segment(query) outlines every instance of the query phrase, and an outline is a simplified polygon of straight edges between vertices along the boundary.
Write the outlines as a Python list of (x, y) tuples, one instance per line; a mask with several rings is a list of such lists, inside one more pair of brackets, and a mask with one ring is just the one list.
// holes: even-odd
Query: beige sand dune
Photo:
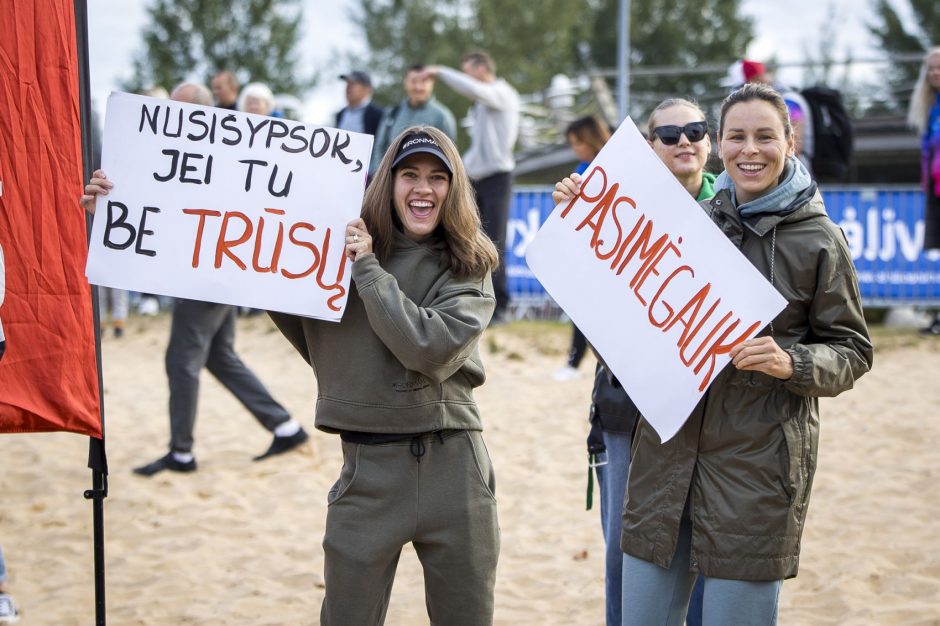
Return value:
[[(190, 475), (161, 474), (149, 480), (132, 475), (130, 468), (164, 453), (168, 431), (163, 357), (169, 318), (134, 319), (124, 339), (105, 338), (103, 348), (110, 484), (106, 508), (108, 623), (115, 625), (316, 625), (323, 591), (321, 542), (328, 492), (342, 464), (336, 437), (317, 433), (303, 452), (252, 464), (251, 457), (266, 448), (269, 436), (209, 375), (204, 375), (196, 437), (199, 471)], [(875, 369), (851, 392), (823, 403), (821, 455), (804, 541), (800, 576), (784, 584), (781, 600), (781, 624), (940, 624), (940, 384), (940, 343), (903, 334), (881, 336)], [(562, 362), (569, 329), (559, 324), (515, 324), (488, 331), (483, 343), (490, 381), (477, 393), (487, 428), (485, 435), (497, 472), (502, 544), (497, 593), (496, 624), (595, 625), (603, 623), (602, 549), (597, 510), (585, 512), (587, 410), (593, 363), (582, 363), (583, 378), (558, 384), (550, 375)], [(71, 434), (0, 435), (0, 537), (12, 575), (12, 589), (24, 612), (23, 625), (84, 626), (94, 622), (91, 505), (81, 497), (91, 480), (86, 466), (87, 440)], [(238, 350), (278, 399), (312, 429), (315, 386), (311, 373), (264, 317), (239, 321)], [(413, 552), (406, 548), (394, 587), (388, 624), (426, 624), (420, 568)]]

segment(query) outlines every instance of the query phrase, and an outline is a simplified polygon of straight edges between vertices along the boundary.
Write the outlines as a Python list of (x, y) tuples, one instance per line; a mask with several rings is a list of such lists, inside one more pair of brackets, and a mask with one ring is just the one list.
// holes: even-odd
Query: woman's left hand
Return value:
[(783, 350), (772, 337), (766, 336), (749, 340), (735, 346), (729, 353), (732, 358), (732, 362), (737, 369), (741, 370), (758, 371), (782, 380), (788, 380), (793, 374), (793, 367), (791, 355)]
[(355, 262), (359, 256), (372, 253), (372, 238), (369, 234), (365, 222), (360, 218), (355, 218), (347, 224), (345, 240), (347, 257), (350, 261)]

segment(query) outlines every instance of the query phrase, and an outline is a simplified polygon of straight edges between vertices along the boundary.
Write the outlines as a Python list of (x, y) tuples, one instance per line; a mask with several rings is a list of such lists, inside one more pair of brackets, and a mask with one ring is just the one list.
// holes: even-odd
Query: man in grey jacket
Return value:
[(497, 77), (495, 64), (489, 54), (483, 51), (475, 51), (464, 56), (460, 71), (443, 66), (429, 66), (423, 75), (439, 78), (454, 90), (474, 101), (470, 114), (472, 122), (470, 147), (462, 157), (473, 184), (484, 230), (496, 245), (501, 257), (500, 265), (493, 277), (494, 287), (497, 303), (494, 321), (504, 320), (509, 299), (504, 261), (508, 215), (511, 198), (512, 172), (515, 166), (513, 150), (518, 134), (520, 103), (519, 94), (504, 80)]

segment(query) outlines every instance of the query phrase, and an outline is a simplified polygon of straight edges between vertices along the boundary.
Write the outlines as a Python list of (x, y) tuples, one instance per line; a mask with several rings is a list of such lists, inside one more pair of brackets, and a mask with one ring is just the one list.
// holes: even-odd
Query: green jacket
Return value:
[(703, 176), (702, 185), (696, 199), (698, 201), (708, 200), (715, 195), (714, 186), (716, 179), (716, 175), (709, 172), (703, 172)]
[(389, 434), (414, 434), (446, 429), (482, 430), (482, 423), (471, 391), (486, 380), (478, 349), (478, 340), (494, 312), (495, 302), (490, 276), (477, 280), (454, 278), (438, 246), (415, 243), (397, 233), (389, 259), (382, 266), (374, 255), (361, 256), (352, 266), (352, 283), (343, 319), (337, 323), (271, 312), (271, 316), (280, 330), (313, 368), (317, 378), (316, 428), (329, 432), (352, 431)]
[(765, 277), (773, 271), (772, 283), (787, 300), (787, 306), (761, 334), (769, 333), (793, 358), (794, 374), (786, 382), (758, 372), (739, 371), (730, 364), (721, 371), (677, 435), (663, 445), (648, 422), (641, 418), (636, 432), (623, 519), (621, 546), (624, 552), (668, 568), (675, 552), (679, 525), (687, 500), (693, 528), (690, 569), (708, 577), (761, 581), (789, 578), (797, 574), (801, 538), (816, 464), (819, 428), (818, 397), (835, 396), (851, 387), (872, 365), (873, 352), (862, 310), (855, 269), (841, 230), (827, 217), (822, 200), (814, 185), (798, 198), (791, 213), (764, 216), (744, 226), (727, 189), (701, 204), (720, 228)]

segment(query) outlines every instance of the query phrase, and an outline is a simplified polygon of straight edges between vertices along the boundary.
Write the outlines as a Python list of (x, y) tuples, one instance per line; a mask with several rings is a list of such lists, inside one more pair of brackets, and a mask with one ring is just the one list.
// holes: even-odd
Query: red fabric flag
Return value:
[(36, 0), (5, 3), (0, 15), (0, 147), (0, 236), (5, 268), (5, 296), (0, 307), (0, 322), (7, 346), (0, 363), (0, 432), (71, 431), (101, 438), (96, 358), (90, 289), (83, 272), (87, 250), (84, 217), (77, 200), (83, 183), (74, 6), (72, 0)]

